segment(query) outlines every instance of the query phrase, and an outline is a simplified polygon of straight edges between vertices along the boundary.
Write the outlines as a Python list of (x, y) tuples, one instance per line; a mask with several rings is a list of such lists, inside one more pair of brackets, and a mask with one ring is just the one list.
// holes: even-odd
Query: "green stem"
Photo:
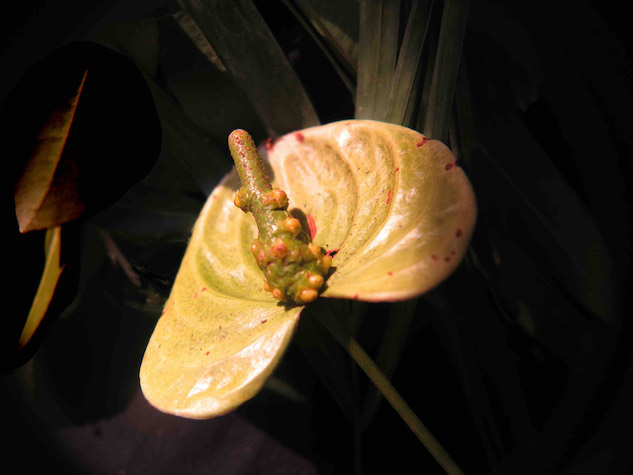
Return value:
[(335, 316), (328, 314), (318, 314), (321, 322), (332, 335), (350, 355), (357, 364), (366, 374), (381, 393), (438, 463), (448, 474), (453, 475), (464, 474), (461, 470), (396, 390), (374, 362), (361, 347), (356, 340), (351, 337), (340, 324)]

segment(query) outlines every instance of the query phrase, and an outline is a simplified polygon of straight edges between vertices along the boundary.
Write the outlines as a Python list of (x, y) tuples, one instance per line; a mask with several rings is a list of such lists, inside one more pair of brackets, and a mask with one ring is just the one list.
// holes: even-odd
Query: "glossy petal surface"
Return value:
[(232, 173), (226, 177), (210, 196), (196, 224), (170, 296), (146, 350), (140, 373), (141, 386), (145, 396), (152, 404), (162, 411), (190, 418), (208, 418), (228, 412), (257, 393), (278, 362), (292, 335), (302, 307), (287, 309), (262, 289), (262, 276), (249, 250), (250, 244), (257, 234), (253, 219), (234, 206), (233, 196), (240, 183), (236, 174)]
[[(378, 301), (408, 299), (425, 292), (443, 280), (457, 266), (467, 248), (475, 220), (475, 201), (469, 182), (447, 147), (407, 128), (372, 121), (345, 121), (294, 132), (267, 146), (267, 153), (274, 185), (287, 191), (291, 210), (311, 228), (313, 242), (334, 253), (333, 271), (323, 296)], [(193, 418), (212, 417), (230, 411), (257, 393), (280, 359), (297, 325), (301, 307), (285, 308), (262, 289), (263, 278), (249, 249), (257, 233), (253, 217), (234, 207), (233, 197), (240, 184), (233, 170), (212, 193), (200, 215), (168, 301), (147, 348), (140, 374), (142, 390), (149, 401), (162, 411)]]
[(338, 250), (333, 259), (334, 272), (329, 279), (325, 297), (381, 301), (405, 300), (426, 292), (446, 278), (459, 264), (468, 246), (476, 218), (475, 198), (467, 177), (445, 145), (408, 128), (379, 122), (358, 120), (340, 122), (312, 128), (288, 135), (275, 143), (268, 156), (280, 188), (287, 190), (291, 204), (314, 218), (318, 231), (313, 241), (329, 251)]

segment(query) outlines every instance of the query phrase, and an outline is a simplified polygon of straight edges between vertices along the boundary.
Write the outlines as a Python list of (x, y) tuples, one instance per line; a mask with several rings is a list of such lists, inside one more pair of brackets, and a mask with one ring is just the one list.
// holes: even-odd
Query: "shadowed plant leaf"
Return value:
[[(158, 26), (161, 20), (157, 18), (148, 18), (140, 20), (114, 24), (96, 31), (90, 40), (119, 52), (130, 58), (147, 76), (156, 77), (160, 72), (159, 43), (159, 30)], [(173, 15), (179, 19), (178, 13)], [(186, 24), (186, 18), (181, 20)]]
[(355, 67), (346, 55), (344, 50), (337, 40), (332, 34), (330, 29), (319, 16), (307, 0), (283, 0), (284, 4), (303, 26), (321, 50), (337, 73), (346, 87), (353, 95), (356, 87), (356, 76)]
[(65, 163), (60, 163), (80, 97), (86, 80), (87, 70), (77, 77), (76, 90), (64, 104), (52, 111), (48, 119), (38, 133), (32, 154), (16, 184), (14, 191), (17, 218), (21, 232), (52, 227), (79, 217), (84, 209), (84, 205), (78, 198), (71, 173), (56, 173), (59, 169), (63, 170)]
[(464, 37), (466, 33), (466, 28), (470, 6), (470, 0), (446, 0), (443, 7), (440, 31), (428, 102), (424, 117), (424, 126), (419, 128), (426, 134), (433, 138), (444, 141), (448, 140), (448, 134), (454, 95), (458, 76)]
[(463, 475), (462, 471), (438, 441), (400, 395), (375, 363), (352, 336), (350, 331), (335, 312), (320, 312), (316, 314), (318, 320), (349, 354), (384, 397), (388, 400), (393, 408), (413, 433), (429, 452), (446, 473), (452, 475)]
[(18, 348), (21, 350), (28, 344), (45, 315), (51, 300), (52, 300), (58, 282), (64, 269), (65, 264), (61, 259), (61, 228), (57, 227), (47, 231), (45, 239), (45, 264), (40, 283), (18, 343)]
[(186, 9), (182, 9), (172, 15), (174, 19), (203, 55), (220, 71), (225, 72), (226, 69), (220, 60), (215, 51)]
[(297, 128), (312, 126), (319, 123), (317, 115), (302, 85), (273, 35), (259, 13), (250, 0), (196, 2), (185, 0), (184, 3), (191, 16), (216, 52), (222, 63), (231, 74), (238, 86), (247, 94), (263, 123), (267, 126), (270, 136), (276, 137)]
[[(488, 140), (485, 152), (479, 155), (477, 170), (473, 170), (473, 175), (481, 184), (482, 194), (489, 203), (495, 217), (541, 268), (546, 269), (565, 290), (594, 314), (606, 320), (613, 320), (613, 266), (599, 229), (584, 204), (523, 124), (516, 118), (497, 123), (495, 130), (496, 139)], [(495, 187), (485, 187), (483, 183), (495, 180)], [(512, 157), (502, 160), (497, 157)]]
[[(235, 88), (227, 92), (226, 85), (214, 81), (217, 71), (207, 57), (202, 55), (204, 46), (191, 41), (207, 42), (196, 36), (198, 32), (197, 26), (186, 12), (182, 11), (172, 16), (164, 17), (154, 22), (153, 28), (144, 27), (145, 22), (125, 24), (103, 32), (97, 39), (100, 43), (121, 53), (142, 67), (158, 113), (162, 129), (162, 152), (148, 180), (152, 185), (156, 180), (157, 168), (170, 178), (160, 185), (163, 192), (184, 195), (198, 189), (207, 197), (233, 163), (214, 139), (222, 134), (222, 141), (227, 136), (226, 126), (209, 123), (209, 117), (221, 115), (227, 121), (226, 111), (230, 108), (241, 110), (244, 103), (235, 104)], [(200, 89), (205, 92), (218, 90), (225, 96), (229, 96), (230, 100), (224, 102), (218, 114), (218, 103), (209, 103), (209, 97), (195, 92)], [(146, 58), (138, 48), (138, 43), (149, 44), (148, 48), (156, 58), (156, 65), (146, 65)], [(233, 119), (242, 122), (244, 116), (254, 117), (253, 109), (246, 109)], [(167, 78), (157, 79), (154, 69), (159, 69)], [(169, 44), (171, 48), (159, 48), (159, 38), (161, 43)], [(192, 179), (186, 180), (180, 169), (184, 170)], [(187, 97), (178, 93), (184, 90), (190, 91)], [(169, 84), (164, 88), (160, 86), (165, 80)], [(196, 112), (204, 109), (204, 116)], [(147, 231), (155, 232), (150, 226)], [(187, 181), (194, 182), (192, 187)]]
[[(269, 146), (267, 157), (274, 177), (273, 184), (287, 191), (291, 209), (297, 208), (314, 222), (313, 243), (336, 253), (333, 260), (334, 271), (323, 296), (371, 301), (402, 300), (417, 296), (438, 284), (458, 265), (468, 245), (475, 221), (475, 201), (469, 182), (446, 147), (408, 128), (372, 121), (345, 121), (303, 130), (285, 136)], [(141, 369), (141, 385), (148, 400), (163, 411), (194, 418), (206, 418), (225, 413), (253, 396), (277, 365), (295, 329), (302, 307), (284, 307), (262, 289), (263, 278), (249, 249), (257, 233), (253, 217), (238, 210), (232, 202), (240, 183), (234, 169), (211, 194), (198, 220), (170, 296), (148, 346)]]
[(15, 204), (21, 232), (54, 227), (100, 210), (116, 201), (126, 191), (149, 172), (159, 152), (161, 131), (151, 95), (141, 73), (131, 61), (116, 52), (95, 43), (75, 42), (58, 49), (35, 65), (24, 75), (3, 106), (1, 117), (3, 140), (11, 154), (11, 178), (15, 184)]
[[(191, 123), (188, 127), (202, 132), (202, 138), (211, 144), (215, 144), (229, 164), (222, 171), (221, 176), (225, 174), (232, 162), (225, 154), (225, 144), (227, 135), (237, 127), (249, 129), (253, 136), (267, 137), (266, 129), (259, 119), (258, 111), (252, 104), (250, 92), (235, 82), (218, 58), (213, 56), (211, 50), (197, 43), (207, 39), (198, 31), (191, 31), (198, 26), (184, 9), (178, 16), (162, 18), (158, 23), (161, 45), (159, 58), (163, 77), (158, 81), (182, 109), (183, 115), (191, 119)], [(201, 164), (194, 176), (200, 175), (208, 166), (206, 154), (195, 154), (188, 160), (196, 160)], [(205, 191), (206, 197), (220, 180), (217, 178), (212, 181), (213, 187)], [(156, 99), (160, 114), (159, 99)], [(186, 19), (186, 30), (182, 22)]]
[(23, 233), (18, 232), (17, 222), (13, 215), (13, 232), (9, 234), (10, 253), (7, 264), (9, 268), (21, 270), (13, 279), (12, 293), (13, 303), (10, 310), (2, 323), (0, 334), (0, 366), (3, 371), (12, 371), (27, 362), (39, 349), (43, 340), (61, 313), (65, 310), (77, 293), (79, 264), (78, 240), (79, 236), (76, 226), (70, 224), (45, 230)]
[(405, 125), (407, 110), (411, 106), (410, 102), (416, 99), (414, 86), (421, 56), (429, 27), (434, 0), (425, 1), (420, 0), (413, 3), (406, 26), (402, 44), (389, 94), (388, 109), (386, 116), (388, 122)]
[[(339, 56), (355, 78), (357, 69), (358, 55), (359, 4), (357, 0), (284, 0), (289, 3), (293, 3), (309, 18), (326, 42), (339, 53), (335, 56)], [(322, 31), (323, 26), (326, 31)]]
[[(311, 317), (314, 312), (328, 311), (329, 307), (324, 308), (316, 304), (309, 308), (309, 313), (304, 314), (295, 336), (295, 342), (329, 392), (333, 399), (339, 406), (342, 412), (350, 423), (354, 423), (357, 416), (358, 410), (354, 397), (352, 385), (352, 375), (350, 370), (349, 359), (338, 343), (333, 340), (330, 335), (316, 319)], [(337, 301), (343, 305), (346, 301)]]
[(355, 101), (355, 118), (361, 119), (384, 120), (389, 94), (389, 90), (396, 66), (398, 54), (398, 47), (400, 15), (400, 2), (392, 0), (362, 0), (360, 6), (359, 55), (358, 64), (357, 87)]
[[(415, 311), (417, 299), (414, 299), (406, 301), (393, 303), (388, 316), (387, 324), (376, 359), (376, 363), (388, 379), (392, 377), (405, 346), (407, 337)], [(369, 389), (364, 406), (363, 421), (366, 428), (372, 420), (379, 406), (382, 397), (377, 388), (373, 387)]]

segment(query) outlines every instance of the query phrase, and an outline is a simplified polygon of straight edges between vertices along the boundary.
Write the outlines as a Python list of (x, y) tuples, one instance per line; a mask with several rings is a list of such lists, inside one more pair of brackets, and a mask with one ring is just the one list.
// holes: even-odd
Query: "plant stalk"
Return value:
[(463, 475), (462, 471), (413, 411), (385, 376), (376, 364), (363, 349), (356, 340), (351, 337), (340, 324), (334, 315), (319, 314), (319, 320), (366, 374), (381, 393), (442, 468), (450, 475)]

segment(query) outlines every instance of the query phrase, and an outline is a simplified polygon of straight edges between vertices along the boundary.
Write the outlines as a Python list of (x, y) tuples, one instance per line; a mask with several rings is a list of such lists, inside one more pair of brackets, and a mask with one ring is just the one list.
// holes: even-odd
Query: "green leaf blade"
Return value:
[(319, 124), (319, 119), (302, 85), (268, 27), (253, 4), (247, 0), (232, 1), (194, 2), (188, 0), (184, 2), (192, 17), (238, 85), (249, 95), (252, 103), (262, 120), (268, 127), (270, 136), (276, 137), (290, 131)]
[(405, 125), (407, 120), (407, 109), (411, 107), (417, 96), (414, 87), (421, 57), (429, 27), (434, 0), (425, 1), (421, 0), (413, 3), (407, 23), (402, 44), (389, 94), (388, 109), (385, 120), (392, 123)]
[(361, 2), (360, 9), (359, 51), (355, 119), (364, 119), (383, 120), (389, 97), (389, 90), (396, 66), (398, 51), (399, 19), (400, 4), (396, 1), (390, 0), (366, 0)]
[(310, 4), (305, 0), (283, 0), (283, 2), (290, 11), (302, 25), (310, 35), (326, 57), (348, 90), (354, 95), (356, 87), (356, 74), (354, 66), (346, 55), (343, 49), (332, 35), (330, 31)]
[(424, 125), (418, 124), (418, 128), (430, 137), (443, 141), (447, 141), (452, 109), (453, 100), (458, 76), (462, 48), (466, 30), (470, 5), (470, 0), (447, 0), (444, 5), (438, 43), (429, 96), (429, 100), (424, 117)]

